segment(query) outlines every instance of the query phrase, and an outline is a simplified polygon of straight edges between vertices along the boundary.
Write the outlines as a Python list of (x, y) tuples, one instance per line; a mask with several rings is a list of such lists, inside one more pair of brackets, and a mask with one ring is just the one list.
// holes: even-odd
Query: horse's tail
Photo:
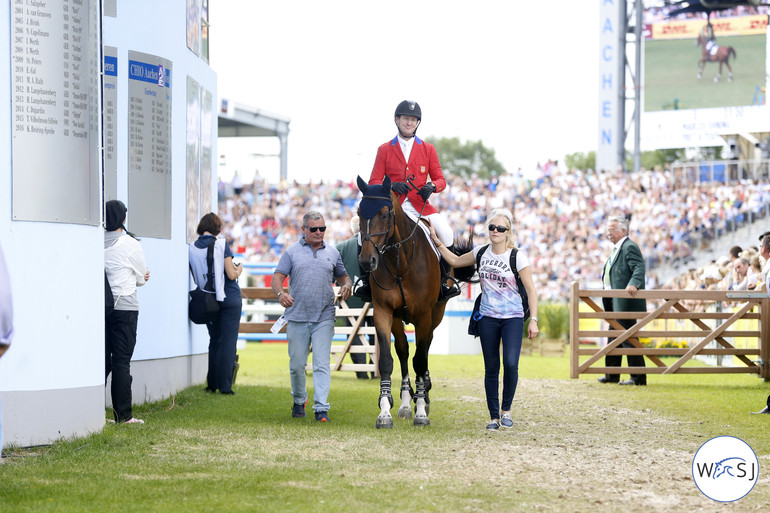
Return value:
[(737, 59), (737, 55), (733, 47), (731, 45), (728, 50), (728, 58), (732, 55), (734, 59)]
[[(473, 280), (476, 270), (475, 263), (472, 265), (456, 268), (454, 268), (454, 278), (460, 282), (471, 283), (479, 281), (477, 280)], [(473, 233), (472, 230), (467, 241), (459, 239), (454, 240), (453, 252), (457, 255), (462, 255), (473, 250)]]

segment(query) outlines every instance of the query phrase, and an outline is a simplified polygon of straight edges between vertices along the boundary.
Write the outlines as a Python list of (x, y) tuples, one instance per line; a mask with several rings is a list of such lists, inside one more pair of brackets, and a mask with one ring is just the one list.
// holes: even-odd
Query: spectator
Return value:
[(136, 344), (139, 305), (136, 290), (150, 279), (150, 272), (146, 265), (142, 249), (137, 239), (125, 227), (127, 210), (122, 201), (110, 199), (105, 206), (104, 264), (106, 276), (114, 299), (114, 309), (105, 318), (105, 382), (112, 373), (111, 396), (115, 422), (144, 424), (144, 421), (133, 417), (130, 363)]
[(749, 268), (749, 261), (741, 257), (739, 257), (733, 260), (733, 280), (728, 290), (748, 290), (748, 285), (747, 276)]
[[(9, 347), (13, 336), (13, 310), (10, 277), (6, 264), (4, 254), (0, 246), (0, 358), (4, 354)], [(3, 436), (2, 431), (2, 409), (0, 404), (0, 461), (2, 461)]]
[[(283, 317), (288, 321), (287, 329), (288, 349), (290, 360), (291, 391), (293, 398), (292, 416), (296, 418), (305, 417), (305, 407), (307, 400), (305, 369), (311, 345), (313, 350), (314, 413), (318, 422), (329, 422), (330, 353), (335, 321), (335, 300), (332, 284), (334, 278), (341, 287), (340, 296), (346, 300), (350, 297), (352, 286), (337, 248), (324, 244), (324, 234), (327, 229), (324, 218), (320, 212), (311, 209), (303, 217), (302, 237), (282, 254), (272, 279), (271, 286), (281, 305), (287, 309)], [(283, 282), (289, 277), (290, 292), (283, 291)]]
[[(633, 297), (639, 289), (644, 289), (645, 283), (645, 266), (640, 249), (636, 243), (628, 238), (628, 223), (626, 219), (619, 217), (609, 217), (606, 229), (607, 237), (613, 244), (612, 253), (606, 262), (602, 276), (605, 289), (625, 289)], [(645, 299), (611, 298), (603, 298), (604, 307), (607, 312), (618, 312), (625, 311), (642, 312), (646, 311), (646, 303)], [(618, 383), (622, 385), (646, 385), (646, 374), (631, 374), (630, 379), (620, 383), (618, 374), (607, 374), (597, 379), (601, 383)], [(619, 367), (622, 362), (622, 356), (608, 354), (605, 358), (605, 367)], [(644, 357), (639, 355), (627, 355), (629, 367), (645, 367)], [(617, 322), (626, 329), (636, 324), (636, 319), (618, 319)], [(623, 341), (619, 347), (634, 347), (629, 341)]]
[(763, 283), (761, 278), (763, 261), (761, 256), (758, 254), (751, 255), (749, 269), (747, 273), (747, 290), (754, 290)]
[(208, 213), (201, 218), (196, 230), (199, 237), (196, 241), (188, 246), (190, 266), (195, 283), (204, 292), (206, 283), (210, 279), (207, 260), (208, 248), (213, 244), (213, 289), (220, 306), (219, 318), (205, 324), (209, 334), (207, 385), (205, 390), (214, 394), (217, 390), (226, 395), (234, 395), (232, 388), (234, 366), (236, 359), (236, 348), (242, 310), (242, 296), (237, 280), (242, 272), (242, 267), (234, 263), (231, 249), (225, 238), (219, 237), (223, 226), (223, 220), (215, 213)]

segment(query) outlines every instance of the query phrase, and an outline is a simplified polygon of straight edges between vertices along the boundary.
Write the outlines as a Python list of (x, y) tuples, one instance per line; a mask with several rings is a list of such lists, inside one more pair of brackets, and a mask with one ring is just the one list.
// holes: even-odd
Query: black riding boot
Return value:
[[(353, 295), (361, 299), (365, 302), (372, 302), (372, 294), (371, 287), (369, 281), (369, 273), (365, 272), (361, 269), (359, 263), (359, 277), (358, 281), (359, 285), (355, 290)], [(361, 247), (360, 244), (357, 248), (357, 254), (360, 255)]]
[[(450, 272), (452, 267), (442, 258), (440, 262), (442, 273), (441, 281), (442, 280), (439, 297), (439, 301), (446, 301), (451, 298), (460, 295), (461, 291), (456, 281), (452, 279), (453, 283), (450, 287), (447, 283), (448, 279), (451, 279)], [(453, 252), (453, 245), (446, 248), (449, 250)]]

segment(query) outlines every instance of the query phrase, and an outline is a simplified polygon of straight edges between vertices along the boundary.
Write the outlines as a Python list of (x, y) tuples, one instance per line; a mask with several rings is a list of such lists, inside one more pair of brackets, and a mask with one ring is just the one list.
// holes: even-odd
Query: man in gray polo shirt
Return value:
[[(325, 222), (321, 212), (310, 210), (303, 217), (302, 236), (298, 242), (288, 247), (281, 256), (272, 279), (271, 286), (282, 306), (286, 308), (284, 318), (288, 321), (287, 332), (293, 402), (292, 417), (305, 417), (305, 406), (307, 399), (305, 368), (311, 344), (313, 349), (314, 412), (317, 422), (328, 422), (328, 396), (330, 388), (330, 353), (335, 321), (335, 300), (332, 284), (334, 279), (341, 286), (340, 295), (345, 301), (351, 296), (352, 284), (337, 249), (324, 243)], [(289, 293), (283, 292), (283, 282), (289, 277)]]

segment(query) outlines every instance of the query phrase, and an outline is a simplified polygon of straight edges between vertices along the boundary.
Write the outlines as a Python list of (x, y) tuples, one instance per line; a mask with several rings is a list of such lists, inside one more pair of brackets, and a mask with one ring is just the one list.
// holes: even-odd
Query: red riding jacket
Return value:
[(426, 216), (438, 212), (430, 203), (425, 203), (418, 193), (420, 188), (427, 183), (429, 175), (432, 182), (436, 187), (436, 192), (442, 192), (446, 187), (446, 181), (443, 175), (435, 147), (431, 144), (421, 140), (415, 136), (408, 163), (406, 162), (397, 137), (379, 147), (369, 182), (370, 185), (381, 184), (385, 175), (389, 176), (392, 182), (407, 182), (407, 176), (414, 175), (413, 183), (417, 186), (417, 190), (412, 190), (406, 195), (399, 195), (399, 202), (403, 203), (407, 197), (418, 212), (426, 205), (422, 213)]

